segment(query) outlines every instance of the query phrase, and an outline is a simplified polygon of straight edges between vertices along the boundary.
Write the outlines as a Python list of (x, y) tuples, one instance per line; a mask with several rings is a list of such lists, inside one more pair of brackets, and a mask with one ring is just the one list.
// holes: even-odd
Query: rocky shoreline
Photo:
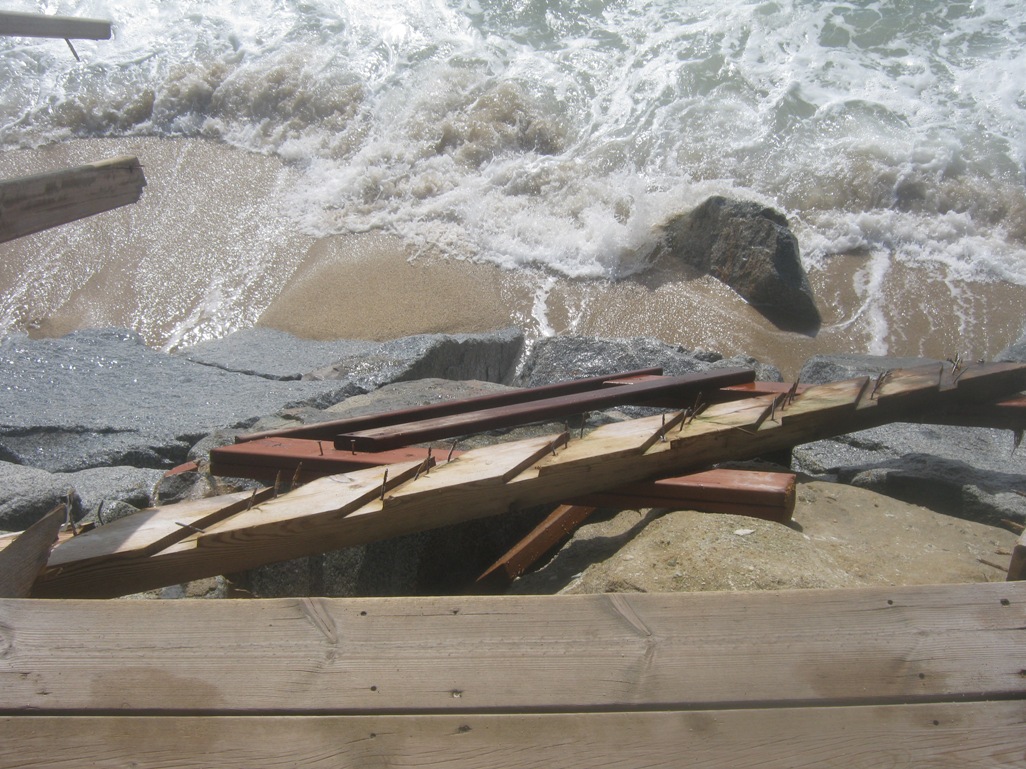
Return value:
[[(651, 339), (546, 338), (530, 344), (516, 328), (483, 334), (413, 336), (386, 342), (304, 340), (267, 328), (253, 328), (170, 354), (150, 349), (134, 332), (112, 329), (78, 331), (56, 340), (12, 336), (0, 342), (0, 488), (0, 530), (23, 530), (59, 502), (71, 498), (76, 518), (104, 522), (145, 507), (237, 488), (231, 479), (216, 479), (201, 471), (166, 475), (168, 470), (191, 459), (204, 459), (212, 446), (231, 441), (235, 434), (471, 395), (498, 387), (539, 385), (586, 376), (658, 365), (671, 375), (739, 365), (753, 367), (760, 379), (780, 381), (779, 370), (746, 357), (725, 358), (712, 351), (691, 351)], [(792, 467), (812, 481), (840, 483), (989, 527), (1026, 520), (1026, 453), (1013, 451), (1010, 431), (896, 424), (795, 448)], [(521, 524), (505, 527), (478, 521), (454, 538), (458, 542), (439, 552), (441, 535), (430, 533), (367, 547), (317, 566), (311, 589), (310, 562), (267, 568), (279, 574), (258, 594), (282, 594), (319, 588), (326, 594), (373, 594), (415, 592), (457, 583), (423, 580), (424, 559), (401, 551), (432, 549), (440, 559), (460, 559), (459, 547), (476, 538), (497, 547), (529, 525), (529, 515)], [(829, 381), (924, 362), (849, 355), (812, 358), (802, 370), (801, 382)], [(400, 564), (412, 564), (419, 575), (399, 576)], [(591, 416), (593, 421), (623, 417), (617, 413)], [(1022, 359), (1014, 345), (1004, 357)]]

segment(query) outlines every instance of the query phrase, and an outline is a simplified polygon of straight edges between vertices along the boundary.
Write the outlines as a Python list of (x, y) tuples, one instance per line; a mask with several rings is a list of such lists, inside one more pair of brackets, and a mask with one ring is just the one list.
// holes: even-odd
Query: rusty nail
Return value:
[(877, 378), (873, 389), (870, 396), (872, 399), (876, 397), (879, 390), (890, 375), (892, 371), (889, 369), (880, 373)]
[(206, 533), (204, 529), (197, 527), (193, 525), (177, 521), (174, 521), (175, 524), (179, 526), (202, 534)]
[(380, 497), (383, 502), (387, 488), (388, 472), (387, 467), (384, 472), (383, 480), (382, 482), (381, 493)]

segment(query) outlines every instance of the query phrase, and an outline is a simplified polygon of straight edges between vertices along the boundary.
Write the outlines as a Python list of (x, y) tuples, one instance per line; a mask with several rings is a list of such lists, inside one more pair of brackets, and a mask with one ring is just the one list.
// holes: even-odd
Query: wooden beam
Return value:
[(1026, 580), (1026, 532), (1022, 532), (1016, 544), (1013, 548), (1009, 568), (1007, 574), (1007, 580), (1012, 581), (1017, 581)]
[(368, 451), (380, 451), (412, 444), (531, 423), (565, 419), (595, 410), (624, 405), (646, 405), (654, 399), (673, 399), (683, 407), (694, 401), (697, 395), (728, 385), (754, 380), (754, 371), (747, 369), (724, 369), (674, 377), (666, 377), (585, 392), (568, 394), (533, 401), (471, 411), (462, 411), (449, 415), (369, 429), (349, 430), (335, 437), (336, 447)]
[(1022, 702), (994, 702), (828, 708), (819, 707), (746, 710), (523, 715), (511, 714), (274, 717), (169, 717), (21, 716), (0, 719), (5, 749), (0, 757), (0, 769), (30, 766), (88, 766), (97, 769), (163, 769), (170, 766), (217, 766), (221, 769), (250, 769), (257, 766), (285, 766), (308, 769), (330, 766), (365, 767), (443, 765), (450, 769), (557, 767), (564, 769), (678, 769), (683, 766), (710, 769), (846, 769), (862, 767), (928, 766), (932, 769), (976, 769), (1018, 766), (1022, 760)]
[[(411, 408), (269, 431), (239, 435), (235, 441), (239, 443), (273, 437), (299, 438), (311, 440), (332, 441), (339, 433), (391, 426), (405, 423), (447, 416), (471, 411), (536, 401), (558, 396), (598, 390), (614, 380), (623, 384), (632, 383), (638, 379), (661, 374), (662, 368), (648, 368), (614, 374), (573, 380), (538, 387), (518, 389), (468, 398), (440, 402)], [(341, 446), (342, 450), (350, 450), (351, 446)]]
[[(219, 447), (210, 451), (210, 471), (211, 475), (250, 478), (270, 483), (281, 473), (283, 478), (292, 479), (298, 471), (298, 481), (305, 483), (329, 475), (348, 472), (359, 469), (411, 461), (424, 461), (429, 455), (448, 454), (448, 448), (437, 450), (409, 447), (380, 452), (365, 452), (337, 449), (331, 441), (277, 437), (268, 437)], [(461, 455), (463, 451), (453, 451), (453, 457)]]
[(0, 181), (0, 243), (139, 201), (146, 182), (138, 158), (125, 156), (50, 173)]
[(747, 470), (716, 469), (654, 481), (629, 484), (606, 491), (575, 498), (571, 503), (618, 509), (656, 508), (689, 509), (705, 512), (738, 514), (783, 523), (790, 521), (795, 505), (795, 475), (791, 473), (761, 472)]
[(0, 12), (0, 36), (37, 37), (65, 39), (82, 39), (103, 40), (111, 38), (111, 22), (104, 20), (25, 13), (9, 12)]
[(200, 533), (212, 525), (273, 497), (273, 488), (257, 490), (177, 503), (149, 509), (118, 519), (84, 534), (65, 541), (52, 554), (47, 565), (51, 569), (61, 570), (68, 564), (79, 566), (115, 558), (142, 558), (157, 552), (195, 533)]
[(563, 504), (559, 506), (529, 533), (480, 575), (476, 581), (476, 588), (487, 591), (498, 591), (505, 588), (515, 579), (520, 576), (550, 550), (567, 540), (576, 530), (597, 508), (592, 506)]
[(51, 549), (57, 541), (59, 531), (67, 518), (67, 507), (62, 503), (19, 535), (0, 551), (0, 598), (24, 598), (29, 596), (33, 584), (47, 562)]
[(962, 585), (725, 593), (607, 594), (572, 596), (460, 596), (409, 598), (128, 601), (48, 601), (0, 598), (0, 714), (122, 713), (128, 715), (339, 714), (593, 711), (750, 708), (1026, 699), (1022, 657), (1026, 644), (1026, 582), (998, 582)]
[[(897, 372), (875, 386), (868, 378), (812, 387), (792, 400), (778, 395), (714, 405), (697, 415), (647, 418), (606, 425), (561, 448), (565, 435), (504, 444), (473, 450), (426, 473), (412, 472), (410, 467), (391, 466), (392, 477), (409, 478), (383, 495), (361, 496), (379, 480), (382, 470), (357, 471), (347, 476), (331, 476), (240, 514), (145, 558), (119, 559), (85, 565), (67, 563), (58, 571), (47, 568), (37, 581), (34, 593), (41, 597), (105, 597), (246, 569), (268, 563), (383, 539), (538, 505), (550, 504), (626, 484), (698, 470), (723, 461), (752, 458), (777, 449), (908, 418), (915, 413), (974, 398), (990, 399), (1026, 388), (1026, 364), (988, 364), (970, 368), (954, 385), (939, 386), (936, 377), (914, 372)], [(310, 495), (319, 495), (313, 508)]]

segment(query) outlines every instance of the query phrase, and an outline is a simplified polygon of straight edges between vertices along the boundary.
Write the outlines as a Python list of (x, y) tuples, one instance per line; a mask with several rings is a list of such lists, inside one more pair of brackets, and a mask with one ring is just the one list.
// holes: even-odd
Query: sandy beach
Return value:
[(711, 349), (729, 355), (743, 352), (778, 366), (789, 378), (811, 354), (834, 352), (886, 352), (897, 355), (992, 357), (1020, 335), (1026, 287), (997, 283), (936, 281), (925, 269), (891, 266), (877, 289), (884, 298), (882, 312), (865, 312), (857, 288), (867, 277), (867, 257), (855, 254), (830, 258), (826, 266), (809, 272), (824, 324), (815, 338), (778, 331), (729, 289), (709, 277), (695, 275), (665, 256), (644, 274), (619, 281), (572, 280), (537, 270), (513, 271), (413, 248), (393, 235), (378, 231), (318, 238), (302, 232), (286, 208), (296, 171), (277, 159), (202, 140), (73, 140), (34, 150), (13, 150), (0, 155), (0, 177), (15, 177), (123, 154), (139, 156), (149, 183), (139, 204), (0, 245), (0, 331), (53, 337), (81, 327), (120, 326), (136, 329), (152, 346), (173, 349), (259, 323), (315, 339), (356, 338), (380, 340), (424, 332), (475, 332), (516, 325), (531, 335), (570, 333), (605, 337), (650, 336), (691, 349)]

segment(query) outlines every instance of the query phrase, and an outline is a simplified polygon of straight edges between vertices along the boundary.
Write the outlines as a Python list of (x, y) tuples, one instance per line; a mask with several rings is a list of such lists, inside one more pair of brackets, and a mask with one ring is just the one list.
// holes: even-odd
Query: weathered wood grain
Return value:
[(724, 769), (850, 769), (854, 767), (929, 767), (933, 769), (975, 769), (1022, 766), (1026, 705), (1022, 701), (989, 703), (901, 705), (869, 707), (582, 714), (284, 717), (0, 717), (0, 737), (4, 745), (0, 769), (30, 766), (158, 769), (208, 767), (246, 769), (257, 767), (438, 767), (477, 769), (641, 769)]
[(0, 243), (139, 201), (146, 182), (138, 158), (125, 156), (50, 173), (0, 181)]
[(51, 549), (57, 540), (60, 528), (67, 518), (67, 508), (62, 503), (26, 530), (22, 532), (0, 551), (0, 598), (21, 598), (28, 597), (32, 586), (41, 570), (46, 565)]
[(1026, 698), (1026, 582), (1001, 582), (964, 585), (741, 593), (331, 599), (274, 599), (258, 601), (76, 601), (0, 600), (0, 712), (179, 714), (360, 714), (515, 711), (525, 712), (828, 706)]

